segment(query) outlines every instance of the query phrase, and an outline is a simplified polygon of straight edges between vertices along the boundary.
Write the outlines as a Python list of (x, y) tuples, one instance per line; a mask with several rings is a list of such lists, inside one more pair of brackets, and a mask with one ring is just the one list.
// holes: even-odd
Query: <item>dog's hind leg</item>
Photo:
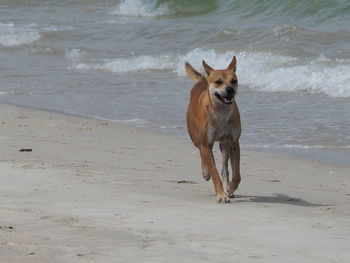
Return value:
[(229, 173), (228, 169), (229, 151), (229, 145), (227, 141), (223, 140), (219, 142), (219, 144), (222, 155), (222, 163), (221, 178), (224, 190), (227, 193), (229, 193)]
[(201, 165), (203, 178), (207, 181), (209, 181), (211, 177), (208, 169), (206, 166), (205, 162), (204, 161), (202, 157), (201, 160)]
[(230, 197), (234, 197), (234, 191), (236, 191), (241, 180), (240, 171), (240, 148), (239, 141), (237, 140), (231, 144), (230, 147), (230, 158), (232, 170), (232, 180), (229, 185), (229, 195)]

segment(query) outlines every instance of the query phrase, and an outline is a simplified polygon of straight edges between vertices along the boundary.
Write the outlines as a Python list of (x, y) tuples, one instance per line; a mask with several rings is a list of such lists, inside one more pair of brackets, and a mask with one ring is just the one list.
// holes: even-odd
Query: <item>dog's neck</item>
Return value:
[(231, 117), (233, 113), (233, 110), (232, 105), (228, 105), (221, 103), (223, 102), (216, 101), (215, 102), (216, 98), (211, 98), (211, 107), (208, 108), (210, 109), (209, 111), (212, 117), (212, 120), (215, 122), (219, 122), (223, 124), (227, 123), (228, 121)]
[[(213, 95), (211, 93), (209, 89), (209, 83), (207, 80), (207, 84), (206, 93), (208, 98), (207, 102), (205, 106), (206, 107), (206, 111), (210, 114), (212, 122), (216, 123), (220, 126), (225, 126), (231, 117), (233, 113), (233, 109), (232, 104), (228, 105), (221, 102)], [(235, 101), (232, 102), (235, 103)]]

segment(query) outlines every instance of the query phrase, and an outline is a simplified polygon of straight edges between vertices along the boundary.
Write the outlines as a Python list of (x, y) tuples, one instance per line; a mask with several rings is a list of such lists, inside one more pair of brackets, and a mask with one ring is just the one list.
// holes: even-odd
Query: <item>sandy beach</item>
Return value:
[[(69, 263), (73, 262), (120, 263), (203, 263), (350, 263), (350, 1), (196, 0), (123, 0), (27, 1), (1, 0), (0, 8), (0, 263)], [(212, 182), (202, 179), (200, 155), (187, 136), (185, 116), (193, 83), (187, 76), (184, 66), (186, 62), (205, 75), (202, 60), (215, 69), (225, 69), (235, 55), (237, 59), (237, 73), (239, 88), (236, 98), (242, 122), (241, 151), (241, 169), (242, 183), (229, 204), (217, 204)], [(221, 155), (216, 145), (215, 154), (219, 172), (221, 168)]]
[[(201, 175), (199, 154), (189, 140), (103, 121), (93, 120), (1, 104), (0, 109), (1, 120), (0, 125), (1, 156), (0, 163), (0, 252), (1, 262), (7, 263), (22, 262), (225, 262), (350, 262), (350, 186), (349, 168), (302, 159), (287, 155), (250, 151), (242, 148), (242, 182), (235, 199), (229, 204), (217, 204), (212, 183), (204, 181)], [(25, 149), (33, 151), (19, 151)]]

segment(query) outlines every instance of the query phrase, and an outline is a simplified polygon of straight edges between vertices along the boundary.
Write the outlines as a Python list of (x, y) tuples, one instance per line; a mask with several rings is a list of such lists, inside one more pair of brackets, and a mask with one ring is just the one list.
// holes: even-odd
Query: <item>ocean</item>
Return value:
[(198, 70), (203, 71), (200, 64), (203, 59), (214, 68), (225, 68), (234, 54), (238, 58), (237, 73), (240, 86), (236, 99), (241, 113), (242, 127), (241, 143), (244, 147), (258, 150), (290, 153), (309, 158), (350, 165), (350, 2), (346, 0), (184, 0), (125, 0), (0, 0), (0, 101), (25, 106), (112, 121), (186, 137), (185, 115), (192, 83), (185, 74), (184, 64), (187, 60)]

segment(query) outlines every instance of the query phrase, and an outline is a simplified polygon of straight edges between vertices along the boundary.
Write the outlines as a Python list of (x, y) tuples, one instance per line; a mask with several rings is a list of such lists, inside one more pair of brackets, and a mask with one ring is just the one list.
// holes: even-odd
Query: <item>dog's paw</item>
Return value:
[(217, 197), (217, 202), (220, 203), (230, 203), (230, 201), (229, 196), (225, 193), (221, 194), (218, 194)]
[(209, 181), (211, 177), (209, 171), (208, 170), (203, 168), (202, 170), (203, 178), (207, 181)]
[(234, 192), (230, 187), (228, 184), (226, 187), (226, 193), (229, 198), (234, 198), (235, 196), (234, 197)]

